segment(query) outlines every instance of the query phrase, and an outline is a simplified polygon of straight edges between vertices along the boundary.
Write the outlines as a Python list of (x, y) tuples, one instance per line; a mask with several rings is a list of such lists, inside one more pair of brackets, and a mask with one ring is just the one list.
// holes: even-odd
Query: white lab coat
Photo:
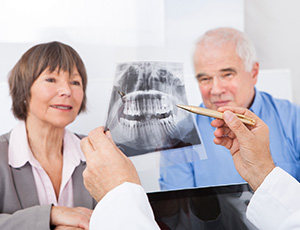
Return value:
[(103, 199), (99, 202), (93, 212), (90, 222), (90, 230), (107, 229), (112, 230), (116, 229), (145, 230), (153, 230), (160, 229), (156, 223), (154, 217), (153, 213), (146, 194), (142, 186), (136, 184), (125, 182), (115, 188), (105, 195)]
[(248, 219), (256, 226), (260, 229), (264, 230), (277, 229), (285, 230), (300, 229), (300, 183), (282, 169), (277, 166), (266, 178), (259, 188), (257, 190), (251, 200), (246, 213)]
[[(277, 229), (286, 230), (300, 229), (300, 183), (282, 169), (276, 167), (266, 178), (262, 184), (257, 190), (251, 200), (246, 213), (247, 217), (254, 225), (263, 230)], [(90, 230), (103, 229), (128, 229), (135, 230), (139, 229), (148, 230), (154, 230), (159, 229), (154, 219), (153, 213), (145, 192), (141, 186), (131, 183), (126, 182), (109, 192), (97, 205), (92, 215), (90, 223)]]

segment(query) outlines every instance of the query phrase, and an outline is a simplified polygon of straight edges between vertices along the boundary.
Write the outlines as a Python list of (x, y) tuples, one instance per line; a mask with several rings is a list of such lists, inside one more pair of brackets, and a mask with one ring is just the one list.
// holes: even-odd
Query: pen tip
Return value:
[(181, 105), (177, 104), (176, 106), (182, 109), (188, 110), (188, 106), (184, 105)]
[(182, 105), (176, 105), (177, 107), (182, 109), (186, 109), (186, 106)]
[(125, 95), (126, 94), (120, 91), (117, 92), (119, 93), (121, 97), (124, 97)]

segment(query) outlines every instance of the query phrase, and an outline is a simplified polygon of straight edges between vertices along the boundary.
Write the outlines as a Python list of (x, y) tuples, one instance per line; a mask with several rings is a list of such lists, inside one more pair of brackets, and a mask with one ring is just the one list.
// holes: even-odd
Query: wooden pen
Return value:
[[(211, 117), (221, 119), (223, 119), (223, 113), (215, 110), (212, 110), (195, 106), (179, 105), (175, 105), (180, 108), (188, 111), (194, 113)], [(235, 114), (244, 124), (254, 126), (256, 122), (255, 120), (249, 117), (240, 114), (236, 114), (235, 112)]]

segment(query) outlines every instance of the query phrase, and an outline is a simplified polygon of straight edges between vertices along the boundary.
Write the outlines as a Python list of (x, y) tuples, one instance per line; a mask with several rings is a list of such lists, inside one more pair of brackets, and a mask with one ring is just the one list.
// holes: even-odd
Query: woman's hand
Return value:
[(56, 229), (83, 229), (88, 230), (89, 228), (89, 223), (93, 210), (87, 209), (89, 208), (79, 207), (73, 208), (58, 206), (53, 206), (51, 210), (50, 223), (52, 226), (56, 226), (55, 230)]

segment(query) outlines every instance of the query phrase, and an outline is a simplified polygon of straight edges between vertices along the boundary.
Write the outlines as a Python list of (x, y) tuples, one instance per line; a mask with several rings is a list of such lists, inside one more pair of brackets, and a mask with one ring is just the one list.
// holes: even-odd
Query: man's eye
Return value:
[(222, 77), (223, 78), (229, 78), (233, 76), (233, 74), (231, 73), (225, 73), (227, 74), (223, 74)]
[(49, 82), (55, 82), (55, 79), (53, 78), (47, 78), (46, 81)]
[(199, 78), (199, 81), (202, 83), (208, 82), (212, 79), (208, 77), (201, 77), (203, 78)]

